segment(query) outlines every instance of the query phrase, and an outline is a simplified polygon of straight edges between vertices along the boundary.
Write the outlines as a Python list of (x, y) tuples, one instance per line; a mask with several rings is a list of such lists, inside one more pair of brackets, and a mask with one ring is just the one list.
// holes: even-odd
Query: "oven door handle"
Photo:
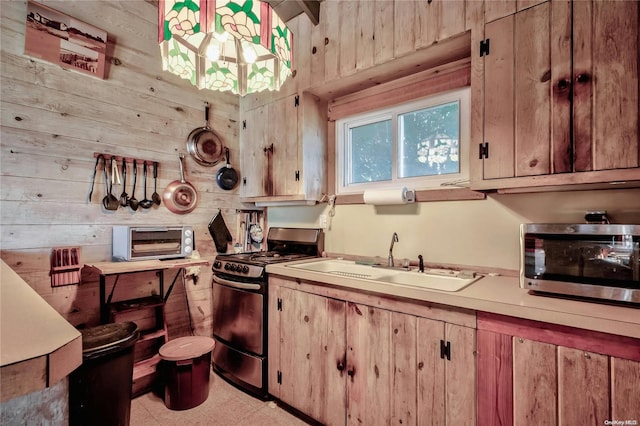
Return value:
[(261, 284), (253, 283), (246, 283), (235, 281), (225, 279), (218, 276), (217, 277), (214, 273), (213, 277), (213, 281), (219, 284), (222, 284), (231, 287), (248, 290), (261, 290)]

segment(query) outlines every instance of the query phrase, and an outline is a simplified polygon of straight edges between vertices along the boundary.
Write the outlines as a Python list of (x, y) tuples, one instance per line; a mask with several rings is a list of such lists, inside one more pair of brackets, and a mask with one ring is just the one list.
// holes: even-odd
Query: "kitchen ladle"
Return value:
[[(110, 210), (112, 211), (117, 210), (119, 206), (119, 202), (117, 198), (113, 195), (112, 191), (113, 187), (113, 180), (109, 185), (107, 173), (106, 159), (104, 159), (104, 165), (105, 185), (107, 193), (103, 199), (103, 205), (106, 210)], [(113, 165), (113, 156), (110, 160), (112, 167)], [(113, 174), (111, 177), (113, 178)]]
[(129, 200), (129, 205), (132, 210), (136, 211), (138, 208), (139, 203), (137, 199), (135, 197), (135, 190), (137, 179), (137, 164), (135, 158), (133, 161), (133, 170), (134, 178), (133, 182), (132, 195), (130, 199)]
[(120, 205), (125, 208), (128, 204), (129, 198), (128, 200), (128, 195), (126, 191), (126, 161), (123, 157), (122, 164), (123, 188), (123, 190), (120, 196)]
[(159, 205), (161, 204), (161, 198), (159, 194), (157, 192), (157, 172), (158, 162), (153, 162), (154, 168), (153, 172), (154, 176), (154, 192), (152, 195), (152, 200), (154, 204)]
[(147, 198), (147, 162), (145, 161), (143, 165), (144, 187), (144, 199), (139, 203), (140, 207), (146, 209), (150, 208), (153, 204), (152, 200)]

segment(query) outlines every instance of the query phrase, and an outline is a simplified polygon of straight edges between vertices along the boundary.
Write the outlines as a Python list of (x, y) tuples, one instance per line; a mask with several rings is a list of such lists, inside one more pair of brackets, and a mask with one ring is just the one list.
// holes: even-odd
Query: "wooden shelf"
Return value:
[(132, 321), (137, 324), (140, 336), (135, 345), (132, 381), (132, 395), (135, 397), (151, 391), (157, 381), (156, 366), (160, 360), (159, 351), (160, 347), (168, 341), (168, 335), (164, 311), (165, 304), (163, 298), (159, 296), (149, 296), (140, 298), (115, 302), (108, 305), (110, 321), (115, 322)]
[(170, 260), (152, 260), (121, 262), (105, 262), (85, 263), (84, 267), (94, 271), (101, 275), (109, 276), (114, 275), (132, 273), (180, 268), (194, 266), (205, 266), (210, 264), (206, 259), (172, 259)]
[(149, 296), (136, 299), (132, 299), (123, 301), (115, 302), (110, 304), (110, 308), (112, 315), (119, 314), (136, 311), (142, 309), (149, 309), (165, 305), (163, 299), (159, 296)]
[(160, 362), (161, 358), (159, 354), (157, 354), (152, 357), (139, 362), (134, 365), (133, 370), (133, 381), (140, 380), (141, 378), (155, 374), (157, 364)]
[(159, 337), (164, 337), (166, 342), (167, 333), (163, 328), (159, 330), (147, 333), (141, 333), (138, 343), (151, 340), (161, 338)]
[[(169, 296), (180, 271), (176, 275), (166, 294), (164, 292), (164, 271), (172, 269), (179, 269), (194, 266), (209, 266), (209, 261), (200, 259), (173, 259), (169, 260), (153, 260), (122, 262), (98, 262), (84, 265), (85, 269), (100, 275), (100, 313), (101, 323), (134, 321), (137, 325), (141, 336), (135, 344), (132, 391), (133, 398), (152, 390), (156, 382), (156, 367), (160, 359), (158, 352), (161, 345), (168, 341), (168, 334), (164, 311), (165, 301)], [(114, 292), (119, 275), (156, 271), (159, 282), (159, 295), (149, 296), (140, 298), (109, 303)], [(108, 299), (106, 291), (107, 277), (116, 276)]]

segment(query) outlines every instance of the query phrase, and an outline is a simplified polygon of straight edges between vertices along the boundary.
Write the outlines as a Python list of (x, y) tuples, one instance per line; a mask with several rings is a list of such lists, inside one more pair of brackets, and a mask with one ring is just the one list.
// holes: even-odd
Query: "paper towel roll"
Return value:
[(368, 190), (364, 192), (364, 200), (365, 204), (382, 205), (389, 205), (413, 203), (415, 200), (415, 191), (405, 188), (400, 189), (382, 190)]

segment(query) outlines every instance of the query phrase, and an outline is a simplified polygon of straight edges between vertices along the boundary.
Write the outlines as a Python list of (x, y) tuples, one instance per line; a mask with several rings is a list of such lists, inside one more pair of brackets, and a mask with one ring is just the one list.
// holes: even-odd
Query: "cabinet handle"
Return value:
[(344, 365), (343, 363), (339, 361), (337, 365), (337, 370), (342, 372), (344, 369)]
[(589, 81), (589, 75), (587, 74), (581, 73), (576, 76), (576, 81), (579, 83), (585, 83)]
[(274, 149), (274, 147), (273, 142), (272, 144), (266, 147), (264, 147), (264, 151), (265, 153), (270, 152), (272, 153)]
[(353, 378), (354, 374), (355, 374), (355, 370), (354, 369), (350, 369), (348, 370), (347, 371), (347, 375), (352, 378)]

